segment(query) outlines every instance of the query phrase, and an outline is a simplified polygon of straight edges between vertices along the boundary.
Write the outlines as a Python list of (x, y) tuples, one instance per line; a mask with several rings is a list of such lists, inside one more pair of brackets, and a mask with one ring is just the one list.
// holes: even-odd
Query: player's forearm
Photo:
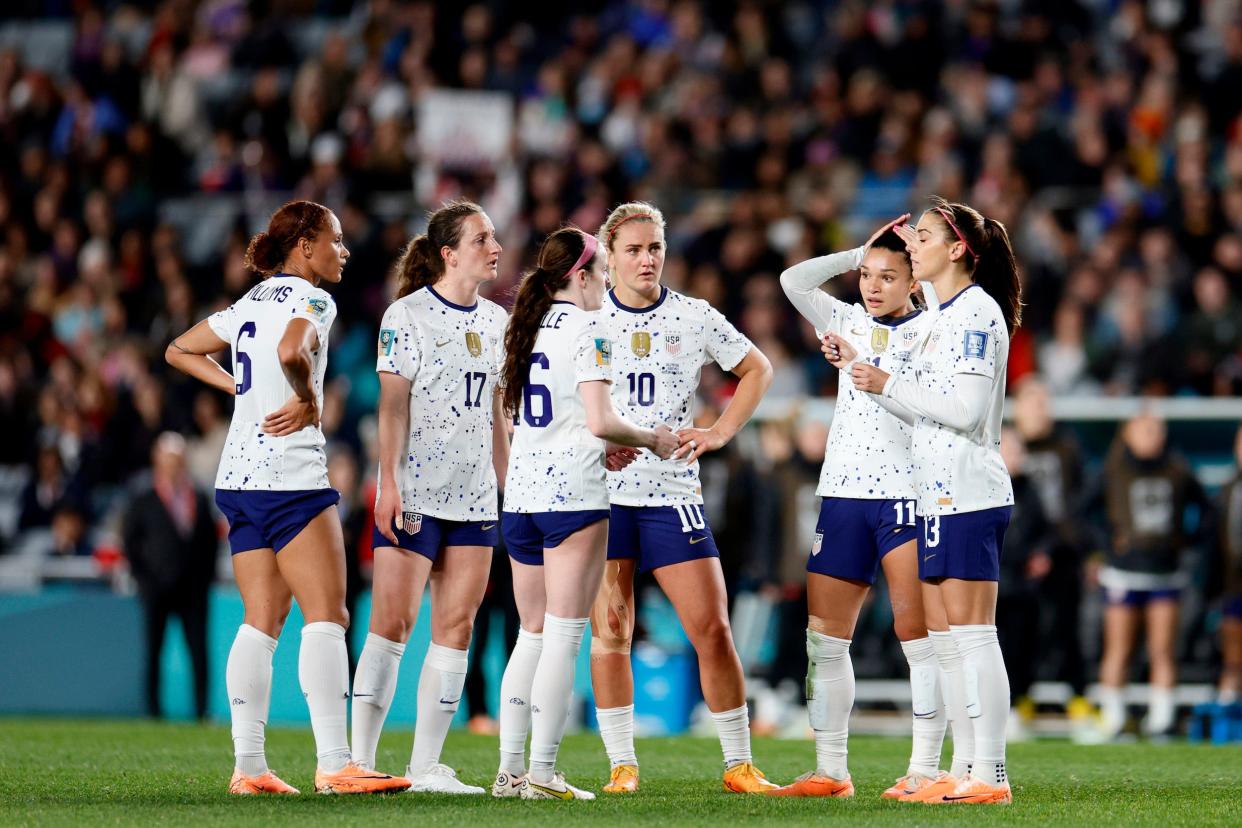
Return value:
[(743, 362), (747, 364), (747, 370), (740, 376), (738, 385), (733, 396), (712, 428), (723, 437), (726, 443), (732, 439), (751, 418), (772, 382), (773, 370), (770, 362), (758, 348), (753, 348)]
[(283, 373), (294, 392), (301, 400), (309, 402), (314, 400), (315, 396), (311, 382), (312, 366), (311, 354), (304, 348), (286, 349), (282, 347), (279, 352), (279, 358)]
[(493, 409), (493, 424), (492, 459), (498, 487), (503, 491), (506, 485), (510, 451), (510, 443), (507, 425), (504, 415), (501, 394), (496, 394)]
[(784, 293), (797, 310), (820, 332), (833, 329), (832, 322), (847, 308), (844, 303), (819, 289), (821, 285), (836, 276), (860, 267), (864, 248), (856, 249), (814, 258), (795, 265), (781, 273), (780, 282)]
[(655, 444), (654, 436), (651, 430), (638, 427), (614, 411), (602, 412), (598, 417), (588, 417), (588, 428), (595, 436), (610, 442), (636, 448), (652, 449)]
[(991, 382), (989, 377), (973, 374), (957, 374), (949, 378), (948, 387), (944, 390), (925, 387), (904, 372), (890, 377), (885, 386), (881, 396), (895, 401), (915, 414), (935, 421), (956, 430), (967, 433), (972, 432), (980, 425), (987, 412)]
[(226, 371), (208, 355), (189, 352), (175, 340), (166, 348), (165, 358), (168, 365), (218, 390), (231, 395), (235, 394), (235, 381), (232, 375)]
[(409, 415), (408, 396), (398, 399), (391, 399), (381, 385), (381, 396), (377, 419), (377, 448), (379, 456), (379, 471), (381, 488), (389, 488), (396, 487), (407, 448)]

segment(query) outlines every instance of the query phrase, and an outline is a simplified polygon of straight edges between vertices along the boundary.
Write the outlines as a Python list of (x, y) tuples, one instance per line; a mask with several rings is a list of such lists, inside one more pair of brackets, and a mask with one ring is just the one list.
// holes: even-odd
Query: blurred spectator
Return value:
[[(1132, 657), (1140, 626), (1144, 627), (1150, 671), (1151, 699), (1142, 730), (1151, 735), (1169, 734), (1176, 725), (1174, 695), (1177, 677), (1176, 639), (1181, 593), (1187, 582), (1179, 567), (1182, 554), (1205, 527), (1210, 506), (1203, 489), (1183, 458), (1168, 447), (1166, 423), (1151, 413), (1142, 413), (1124, 424), (1104, 467), (1101, 494), (1107, 517), (1109, 544), (1097, 578), (1106, 598), (1104, 648), (1100, 667), (1102, 728), (1105, 736), (1114, 737), (1126, 726), (1125, 686), (1129, 681)], [(1188, 506), (1198, 507), (1198, 527), (1189, 523)]]
[(1242, 701), (1242, 427), (1235, 435), (1234, 455), (1237, 471), (1221, 490), (1218, 500), (1220, 534), (1219, 539), (1219, 564), (1223, 572), (1222, 622), (1220, 632), (1223, 661), (1217, 701), (1222, 705), (1232, 705)]
[(208, 594), (215, 572), (219, 542), (210, 504), (206, 496), (194, 486), (185, 466), (185, 440), (179, 434), (168, 432), (158, 435), (151, 452), (151, 480), (134, 491), (123, 517), (122, 546), (137, 584), (146, 622), (147, 666), (146, 690), (149, 716), (160, 717), (160, 660), (168, 619), (175, 614), (180, 620), (191, 659), (194, 676), (194, 708), (198, 719), (206, 718), (208, 662), (207, 648)]
[(50, 528), (52, 524), (52, 517), (58, 507), (65, 500), (69, 489), (59, 452), (53, 446), (45, 446), (38, 451), (35, 466), (35, 475), (27, 484), (21, 498), (22, 502), (18, 526), (19, 530), (43, 528)]
[(1020, 740), (1028, 735), (1026, 728), (1034, 719), (1035, 707), (1028, 693), (1036, 677), (1036, 668), (1043, 658), (1040, 630), (1040, 584), (1052, 567), (1048, 547), (1050, 524), (1046, 518), (1035, 483), (1025, 474), (1026, 451), (1021, 437), (1015, 429), (1006, 426), (1002, 431), (1000, 450), (1013, 483), (1014, 503), (1001, 554), (996, 624), (1009, 677), (1013, 711), (1009, 733), (1009, 740)]

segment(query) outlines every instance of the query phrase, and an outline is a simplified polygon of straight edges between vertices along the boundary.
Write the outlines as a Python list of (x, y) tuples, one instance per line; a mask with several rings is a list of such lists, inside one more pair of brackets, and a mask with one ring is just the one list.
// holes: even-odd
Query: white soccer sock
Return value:
[(545, 614), (543, 649), (535, 671), (530, 694), (531, 722), (530, 777), (533, 781), (543, 783), (551, 781), (555, 770), (556, 758), (565, 730), (574, 681), (577, 658), (589, 618), (567, 619)]
[(974, 727), (966, 711), (966, 699), (965, 680), (962, 657), (950, 631), (928, 631), (935, 650), (940, 671), (940, 689), (952, 732), (953, 755), (950, 773), (959, 779), (969, 773), (974, 757)]
[(855, 698), (855, 678), (849, 651), (851, 641), (824, 635), (808, 628), (806, 635), (808, 662), (807, 691), (807, 706), (810, 723), (814, 733), (818, 772), (834, 779), (844, 780), (849, 777), (847, 762), (848, 725)]
[(395, 693), (400, 663), (405, 649), (405, 644), (389, 640), (374, 633), (369, 633), (358, 662), (354, 678), (352, 712), (352, 750), (355, 763), (374, 770), (378, 742)]
[(600, 734), (612, 767), (620, 765), (638, 765), (634, 744), (634, 705), (627, 706), (603, 709), (597, 708), (596, 713)]
[(726, 768), (730, 768), (741, 763), (752, 761), (748, 708), (744, 703), (742, 706), (732, 710), (710, 713), (717, 729)]
[(1011, 702), (1009, 681), (995, 625), (951, 625), (951, 632), (961, 654), (965, 678), (967, 711), (974, 724), (974, 759), (970, 775), (990, 785), (1008, 784), (1005, 765), (1006, 736)]
[(935, 648), (929, 636), (900, 643), (909, 665), (912, 699), (912, 751), (907, 773), (931, 777), (937, 775), (947, 721), (947, 716), (940, 696), (939, 667)]
[(268, 770), (265, 755), (265, 727), (269, 711), (272, 676), (272, 659), (278, 641), (250, 625), (243, 624), (239, 628), (229, 654), (226, 666), (226, 688), (230, 699), (231, 730), (234, 743), (236, 768), (248, 776), (259, 776)]
[(525, 774), (525, 748), (531, 719), (530, 706), (532, 684), (543, 646), (543, 633), (535, 633), (519, 628), (518, 637), (503, 675), (500, 690), (499, 717), (500, 769), (514, 775)]
[(419, 681), (417, 715), (414, 740), (410, 763), (411, 772), (417, 774), (439, 762), (444, 742), (459, 706), (468, 666), (468, 651), (455, 649), (431, 643), (424, 661)]
[(299, 681), (310, 712), (311, 724), (315, 739), (319, 769), (329, 772), (339, 771), (352, 760), (347, 735), (347, 702), (349, 695), (349, 670), (344, 627), (331, 622), (313, 622), (302, 627), (298, 667)]
[(1100, 708), (1101, 727), (1107, 734), (1112, 735), (1119, 733), (1125, 726), (1127, 715), (1124, 688), (1106, 686), (1102, 685), (1098, 689)]
[(1176, 706), (1173, 688), (1151, 686), (1148, 711), (1144, 726), (1147, 733), (1159, 735), (1167, 733), (1173, 726), (1176, 718)]

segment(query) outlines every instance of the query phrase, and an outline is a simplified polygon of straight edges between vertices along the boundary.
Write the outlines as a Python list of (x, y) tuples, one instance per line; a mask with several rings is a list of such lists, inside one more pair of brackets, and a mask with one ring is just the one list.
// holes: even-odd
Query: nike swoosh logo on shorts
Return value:
[(693, 545), (706, 540), (708, 538), (705, 536), (700, 536), (696, 537), (689, 538), (689, 544)]
[(484, 531), (487, 531), (495, 527), (495, 523), (490, 525), (482, 525), (481, 524), (480, 529)]
[(933, 554), (925, 556), (923, 559), (924, 561), (928, 561), (935, 557), (935, 553), (933, 553)]

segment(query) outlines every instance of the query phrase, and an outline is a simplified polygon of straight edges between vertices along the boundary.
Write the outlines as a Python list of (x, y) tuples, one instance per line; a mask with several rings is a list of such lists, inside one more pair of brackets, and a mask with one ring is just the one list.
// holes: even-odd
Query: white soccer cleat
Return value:
[(465, 784), (458, 779), (455, 770), (448, 766), (437, 762), (416, 775), (411, 769), (407, 769), (407, 777), (410, 781), (409, 792), (454, 794), (461, 795), (480, 795), (486, 793), (484, 788)]
[(526, 774), (516, 775), (500, 769), (497, 774), (491, 788), (491, 796), (498, 798), (511, 798), (520, 796), (522, 784), (526, 778)]
[(529, 774), (523, 778), (520, 790), (521, 799), (532, 800), (549, 799), (566, 801), (575, 800), (595, 800), (595, 794), (575, 787), (567, 783), (562, 772), (557, 771), (551, 781), (540, 783), (531, 780)]

